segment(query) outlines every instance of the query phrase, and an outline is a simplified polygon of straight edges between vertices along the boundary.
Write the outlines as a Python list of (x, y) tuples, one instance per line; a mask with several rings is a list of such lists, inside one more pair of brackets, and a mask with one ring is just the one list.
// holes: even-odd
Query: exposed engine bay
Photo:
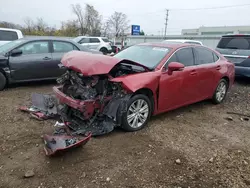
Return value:
[(82, 109), (75, 109), (68, 105), (62, 103), (59, 107), (59, 112), (62, 117), (65, 121), (69, 122), (69, 127), (76, 131), (80, 134), (82, 133), (84, 134), (89, 131), (92, 132), (92, 135), (99, 135), (104, 134), (113, 130), (115, 126), (119, 126), (119, 119), (126, 110), (127, 106), (126, 105), (131, 95), (127, 91), (123, 89), (121, 83), (109, 81), (113, 78), (123, 76), (130, 74), (134, 74), (145, 71), (142, 67), (126, 64), (118, 64), (112, 69), (108, 75), (101, 75), (85, 76), (82, 74), (75, 71), (69, 69), (64, 75), (60, 77), (57, 81), (61, 86), (61, 92), (73, 99), (78, 101), (79, 100), (84, 102)]

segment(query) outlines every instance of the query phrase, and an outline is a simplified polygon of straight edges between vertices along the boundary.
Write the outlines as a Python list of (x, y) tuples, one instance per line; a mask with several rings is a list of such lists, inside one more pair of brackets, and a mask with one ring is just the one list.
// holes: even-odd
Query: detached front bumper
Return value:
[(81, 101), (83, 100), (77, 100), (70, 97), (64, 94), (61, 90), (63, 88), (59, 87), (53, 87), (53, 90), (57, 98), (61, 104), (65, 104), (70, 107), (81, 112), (82, 112), (83, 116), (84, 119), (86, 120), (93, 116), (95, 109), (100, 109), (101, 107), (100, 103), (98, 101), (94, 100), (87, 100)]
[(250, 67), (235, 66), (235, 76), (238, 77), (250, 77)]

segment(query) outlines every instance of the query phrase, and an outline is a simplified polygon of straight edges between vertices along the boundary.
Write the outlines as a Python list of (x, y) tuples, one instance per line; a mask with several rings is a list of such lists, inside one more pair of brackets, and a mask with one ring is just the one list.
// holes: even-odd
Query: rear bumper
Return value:
[(238, 77), (250, 77), (250, 67), (235, 66), (235, 76)]

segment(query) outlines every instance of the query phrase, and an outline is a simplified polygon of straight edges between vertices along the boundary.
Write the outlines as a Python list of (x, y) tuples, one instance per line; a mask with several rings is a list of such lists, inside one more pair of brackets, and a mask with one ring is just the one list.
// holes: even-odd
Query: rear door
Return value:
[(89, 46), (90, 49), (99, 50), (100, 42), (101, 41), (97, 38), (90, 38), (90, 39), (89, 43), (90, 41)]
[(51, 63), (50, 73), (51, 77), (58, 77), (64, 73), (65, 71), (65, 69), (60, 67), (59, 65), (64, 54), (71, 51), (76, 50), (80, 51), (78, 50), (80, 49), (73, 44), (69, 42), (65, 41), (52, 41), (52, 57), (53, 59)]
[(52, 61), (52, 56), (51, 51), (49, 45), (49, 41), (43, 40), (45, 41), (34, 41), (26, 43), (15, 49), (20, 49), (22, 50), (22, 54), (18, 56), (12, 57), (9, 58), (9, 62), (11, 71), (11, 75), (13, 79), (17, 81), (22, 80), (26, 80), (45, 79), (49, 77), (50, 77), (49, 73), (50, 63), (51, 59)]
[(230, 36), (222, 37), (222, 38), (218, 44), (216, 50), (222, 54), (225, 57), (232, 62), (237, 66), (241, 66), (245, 64), (246, 64), (250, 65), (250, 58), (249, 60), (250, 52), (250, 36), (242, 35), (238, 35), (236, 36)]
[(192, 48), (188, 47), (189, 48), (183, 48), (174, 53), (165, 65), (167, 69), (168, 63), (175, 62), (179, 62), (185, 65), (185, 68), (181, 71), (174, 71), (170, 76), (167, 71), (162, 73), (160, 82), (159, 101), (159, 110), (162, 112), (180, 107), (181, 106), (192, 103), (196, 101), (199, 94), (198, 87), (198, 83), (196, 67), (194, 63), (194, 56)]
[(221, 66), (219, 63), (215, 63), (219, 60), (219, 57), (212, 51), (204, 47), (194, 47), (195, 61), (197, 73), (198, 83), (199, 97), (200, 100), (204, 99), (210, 96), (213, 91), (214, 87), (219, 83), (216, 79), (217, 72), (219, 72), (221, 68)]

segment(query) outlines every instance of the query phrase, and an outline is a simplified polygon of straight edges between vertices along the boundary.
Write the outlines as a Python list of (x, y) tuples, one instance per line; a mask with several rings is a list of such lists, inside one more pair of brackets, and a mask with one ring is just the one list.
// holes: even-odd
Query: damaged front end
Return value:
[(59, 87), (54, 87), (53, 89), (60, 103), (59, 107), (58, 107), (60, 115), (64, 122), (68, 122), (68, 126), (72, 129), (79, 134), (84, 134), (87, 132), (91, 132), (93, 136), (98, 135), (102, 135), (111, 132), (116, 126), (120, 126), (120, 120), (123, 113), (126, 112), (127, 106), (126, 106), (131, 94), (124, 90), (120, 82), (114, 82), (110, 81), (113, 77), (118, 75), (125, 74), (125, 72), (114, 71), (116, 72), (113, 75), (109, 74), (88, 76), (84, 76), (83, 74), (69, 69), (62, 77), (57, 80), (60, 85)]

